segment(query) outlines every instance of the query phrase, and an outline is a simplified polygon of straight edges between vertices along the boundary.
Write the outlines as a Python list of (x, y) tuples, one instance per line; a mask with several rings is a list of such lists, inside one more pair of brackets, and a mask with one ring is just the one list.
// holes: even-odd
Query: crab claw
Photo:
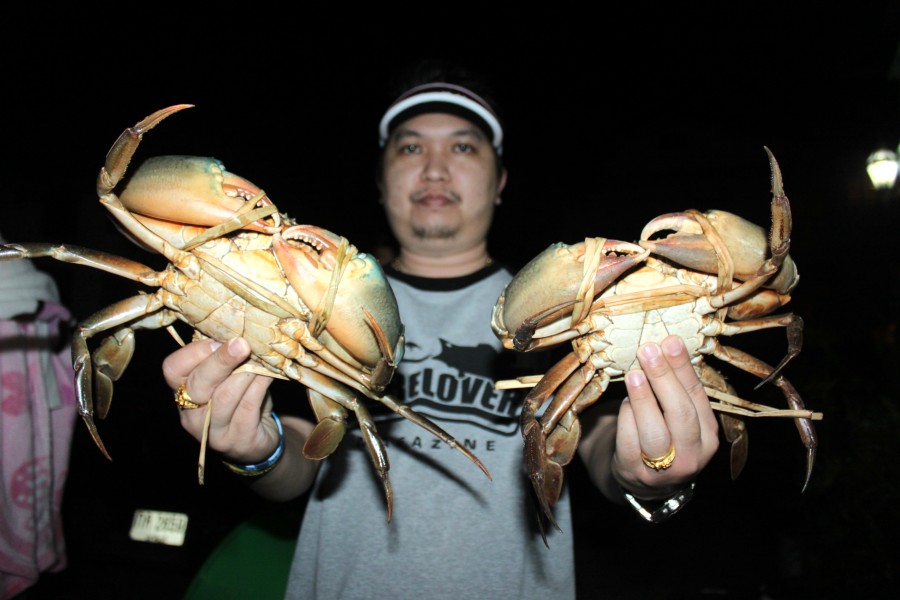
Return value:
[[(715, 273), (719, 271), (718, 253), (701, 228), (695, 215), (687, 211), (659, 216), (648, 223), (641, 232), (640, 245), (654, 253), (686, 267), (707, 273)], [(754, 276), (766, 260), (769, 248), (765, 229), (734, 214), (720, 210), (712, 210), (702, 214), (719, 234), (734, 262), (734, 276), (743, 282)], [(787, 256), (779, 273), (765, 287), (771, 287), (783, 293), (788, 293), (796, 286), (797, 270), (793, 260)], [(651, 239), (654, 235), (667, 231), (675, 232), (660, 239)]]
[[(557, 334), (572, 327), (574, 307), (580, 302), (590, 305), (594, 298), (624, 273), (646, 258), (649, 252), (637, 245), (626, 242), (601, 238), (591, 238), (592, 245), (600, 254), (595, 257), (596, 267), (590, 264), (587, 241), (569, 245), (562, 243), (554, 243), (522, 268), (505, 289), (494, 310), (491, 324), (494, 331), (504, 342), (505, 347), (525, 351), (535, 347), (531, 340)], [(589, 298), (584, 294), (587, 288), (594, 290)]]
[[(717, 251), (704, 233), (694, 214), (683, 212), (663, 215), (652, 220), (644, 227), (639, 244), (654, 253), (689, 268), (708, 273), (716, 273), (718, 269)], [(703, 214), (722, 239), (734, 263), (734, 272), (737, 279), (744, 281), (755, 276), (766, 260), (769, 248), (766, 231), (761, 227), (727, 211), (713, 210)], [(798, 279), (796, 267), (792, 259), (787, 256), (778, 274), (765, 286), (788, 294), (796, 285)], [(676, 232), (661, 239), (651, 240), (654, 235), (666, 231)]]
[(402, 326), (395, 297), (377, 261), (370, 255), (360, 252), (344, 238), (322, 228), (305, 225), (297, 225), (286, 229), (273, 237), (273, 247), (278, 261), (292, 287), (304, 302), (314, 313), (316, 323), (311, 326), (330, 350), (367, 367), (376, 367), (386, 357), (389, 362), (399, 362), (402, 349)]
[[(245, 179), (227, 172), (220, 161), (210, 158), (183, 156), (164, 156), (148, 159), (133, 174), (120, 199), (125, 208), (138, 214), (174, 223), (210, 226), (218, 225), (229, 219), (251, 199), (263, 199), (271, 204), (259, 188)], [(101, 198), (111, 193), (123, 178), (132, 158), (144, 135), (166, 118), (193, 105), (179, 104), (156, 111), (132, 127), (125, 129), (110, 149), (98, 176), (97, 191)], [(246, 228), (271, 234), (276, 231), (271, 224), (260, 221)]]
[[(184, 156), (165, 156), (147, 159), (131, 176), (120, 197), (113, 192), (122, 180), (144, 135), (169, 116), (194, 105), (180, 104), (158, 110), (122, 132), (107, 154), (105, 162), (98, 175), (96, 187), (101, 203), (114, 213), (117, 227), (136, 244), (148, 250), (165, 254), (160, 237), (176, 248), (194, 247), (241, 228), (273, 235), (281, 226), (281, 216), (263, 191), (251, 182), (226, 170), (220, 161), (211, 158)], [(150, 231), (124, 224), (127, 220), (135, 225), (134, 218)]]
[[(148, 159), (136, 170), (120, 195), (121, 203), (137, 216), (168, 222), (178, 227), (184, 224), (210, 227), (219, 225), (233, 219), (236, 215), (256, 207), (273, 205), (271, 201), (258, 186), (238, 175), (228, 172), (220, 161), (212, 158), (188, 156), (161, 156)], [(243, 224), (244, 229), (270, 234), (278, 232), (277, 212), (274, 219), (259, 219)]]
[[(790, 205), (784, 193), (780, 169), (771, 152), (767, 148), (773, 180), (772, 219), (771, 236), (761, 227), (729, 212), (718, 210), (712, 210), (702, 214), (696, 211), (689, 211), (665, 214), (650, 221), (642, 230), (640, 245), (654, 253), (689, 268), (712, 274), (719, 273), (724, 254), (728, 254), (733, 262), (734, 276), (743, 282), (759, 274), (766, 261), (775, 256), (780, 264), (778, 272), (763, 285), (782, 294), (789, 294), (799, 281), (796, 265), (786, 253), (789, 246), (791, 223)], [(650, 239), (666, 230), (673, 233), (658, 239)]]
[(98, 175), (96, 186), (98, 196), (104, 196), (113, 190), (123, 177), (137, 148), (142, 140), (143, 134), (151, 130), (169, 116), (188, 108), (193, 108), (192, 104), (178, 104), (161, 109), (144, 118), (132, 127), (126, 128), (120, 135), (108, 151), (105, 162)]

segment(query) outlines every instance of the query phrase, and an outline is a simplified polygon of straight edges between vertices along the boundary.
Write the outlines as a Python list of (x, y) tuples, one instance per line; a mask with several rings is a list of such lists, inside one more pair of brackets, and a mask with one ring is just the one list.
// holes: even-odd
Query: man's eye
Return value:
[(416, 154), (421, 152), (420, 146), (416, 144), (406, 144), (401, 149), (401, 153), (406, 154)]
[(455, 145), (455, 151), (461, 153), (469, 153), (474, 151), (474, 147), (470, 144), (461, 142)]

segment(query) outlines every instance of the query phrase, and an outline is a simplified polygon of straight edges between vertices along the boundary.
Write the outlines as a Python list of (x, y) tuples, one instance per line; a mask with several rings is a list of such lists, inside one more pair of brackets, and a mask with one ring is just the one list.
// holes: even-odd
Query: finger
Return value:
[(633, 472), (643, 464), (640, 458), (641, 448), (641, 443), (632, 405), (628, 397), (622, 403), (619, 410), (615, 443), (615, 459), (624, 471)]
[[(201, 405), (206, 403), (218, 391), (217, 396), (225, 398), (240, 398), (250, 383), (250, 377), (248, 373), (243, 377), (231, 377), (234, 370), (249, 358), (250, 348), (246, 340), (239, 338), (235, 338), (223, 345), (219, 345), (212, 354), (198, 364), (187, 376), (184, 382), (188, 392), (194, 401)], [(227, 387), (222, 385), (229, 379)]]
[[(666, 454), (673, 442), (669, 429), (667, 408), (660, 399), (662, 392), (657, 388), (660, 378), (671, 377), (674, 381), (674, 376), (661, 354), (660, 347), (654, 343), (643, 345), (638, 351), (642, 369), (629, 371), (624, 377), (640, 441), (640, 450), (649, 456), (661, 456)], [(658, 381), (650, 381), (651, 374)]]
[(164, 377), (170, 388), (175, 389), (186, 381), (188, 375), (202, 362), (209, 357), (221, 344), (213, 340), (201, 340), (189, 343), (167, 356), (163, 362), (162, 368)]
[[(266, 401), (268, 388), (272, 381), (272, 378), (250, 373), (239, 373), (233, 375), (217, 388), (215, 394), (215, 405), (213, 409), (213, 419), (229, 427), (237, 435), (242, 436), (249, 432), (256, 430), (263, 415), (263, 406)], [(267, 406), (266, 413), (271, 412), (271, 406)]]
[(662, 341), (661, 346), (665, 357), (676, 377), (692, 402), (696, 416), (699, 420), (701, 434), (704, 439), (711, 435), (716, 438), (718, 434), (718, 425), (702, 382), (690, 360), (687, 350), (682, 339), (677, 336), (670, 336)]
[[(698, 420), (697, 411), (692, 395), (705, 394), (690, 364), (683, 341), (679, 337), (671, 336), (665, 340), (666, 353), (660, 345), (648, 344), (639, 350), (639, 359), (655, 396), (664, 415), (667, 426), (675, 438), (675, 442), (687, 440), (700, 440), (700, 424)], [(668, 448), (662, 448), (663, 454)]]
[[(254, 449), (259, 446), (269, 447), (269, 438), (274, 429), (274, 421), (264, 425), (264, 417), (271, 412), (271, 402), (268, 398), (267, 391), (272, 378), (250, 373), (234, 373), (218, 386), (209, 401), (209, 445), (215, 450), (237, 456), (249, 449), (252, 455)], [(207, 410), (185, 410), (180, 412), (181, 424), (199, 440), (203, 435)]]
[[(225, 345), (213, 343), (206, 348), (215, 350), (189, 372), (182, 384), (194, 402), (202, 407), (212, 402), (209, 426), (211, 444), (217, 446), (230, 444), (233, 439), (244, 439), (253, 435), (259, 426), (263, 404), (271, 378), (247, 372), (234, 373), (234, 369), (244, 363), (251, 352), (246, 340), (235, 338)], [(181, 413), (182, 424), (190, 431), (195, 433), (202, 430), (207, 412), (203, 410), (188, 410)]]

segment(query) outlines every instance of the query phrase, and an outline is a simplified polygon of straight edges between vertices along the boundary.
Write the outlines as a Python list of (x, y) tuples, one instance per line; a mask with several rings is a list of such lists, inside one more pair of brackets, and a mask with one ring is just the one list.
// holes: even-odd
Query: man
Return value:
[[(378, 513), (381, 491), (358, 433), (349, 433), (336, 453), (320, 464), (304, 459), (301, 450), (312, 423), (285, 415), (281, 439), (266, 394), (269, 378), (231, 371), (249, 357), (247, 343), (237, 338), (225, 345), (198, 341), (172, 354), (163, 364), (167, 381), (173, 389), (182, 388), (198, 405), (215, 398), (208, 443), (231, 463), (265, 474), (253, 479), (253, 489), (269, 499), (292, 499), (313, 487), (302, 526), (288, 591), (288, 597), (439, 597), (518, 598), (575, 597), (574, 566), (569, 502), (565, 494), (553, 511), (561, 531), (550, 531), (547, 548), (534, 526), (536, 508), (522, 462), (522, 442), (516, 429), (521, 405), (490, 386), (499, 376), (493, 365), (506, 356), (490, 329), (490, 310), (512, 274), (492, 262), (485, 239), (508, 176), (501, 163), (503, 127), (491, 103), (469, 86), (434, 80), (411, 88), (389, 107), (379, 126), (383, 150), (379, 186), (386, 215), (400, 247), (396, 260), (386, 267), (406, 327), (407, 351), (396, 377), (400, 399), (466, 443), (492, 471), (493, 482), (459, 455), (410, 422), (390, 414), (381, 415), (377, 428), (388, 444), (394, 493), (394, 519), (390, 524)], [(704, 468), (718, 447), (716, 421), (679, 338), (641, 348), (641, 371), (633, 371), (625, 378), (629, 395), (616, 414), (597, 415), (578, 448), (595, 483), (612, 501), (636, 503), (675, 496)], [(199, 440), (205, 410), (182, 410), (182, 425)], [(652, 470), (641, 457), (665, 457), (670, 466)]]

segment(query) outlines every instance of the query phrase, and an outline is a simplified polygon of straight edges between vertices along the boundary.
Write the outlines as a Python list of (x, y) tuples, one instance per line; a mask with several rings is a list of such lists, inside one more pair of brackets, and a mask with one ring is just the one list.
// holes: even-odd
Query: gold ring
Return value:
[(645, 465), (650, 468), (657, 471), (665, 470), (671, 467), (674, 462), (676, 452), (673, 442), (667, 452), (667, 453), (659, 457), (648, 457), (642, 450), (641, 454), (641, 458)]
[(175, 403), (183, 410), (200, 408), (199, 404), (195, 403), (187, 392), (185, 384), (181, 384), (175, 392)]

